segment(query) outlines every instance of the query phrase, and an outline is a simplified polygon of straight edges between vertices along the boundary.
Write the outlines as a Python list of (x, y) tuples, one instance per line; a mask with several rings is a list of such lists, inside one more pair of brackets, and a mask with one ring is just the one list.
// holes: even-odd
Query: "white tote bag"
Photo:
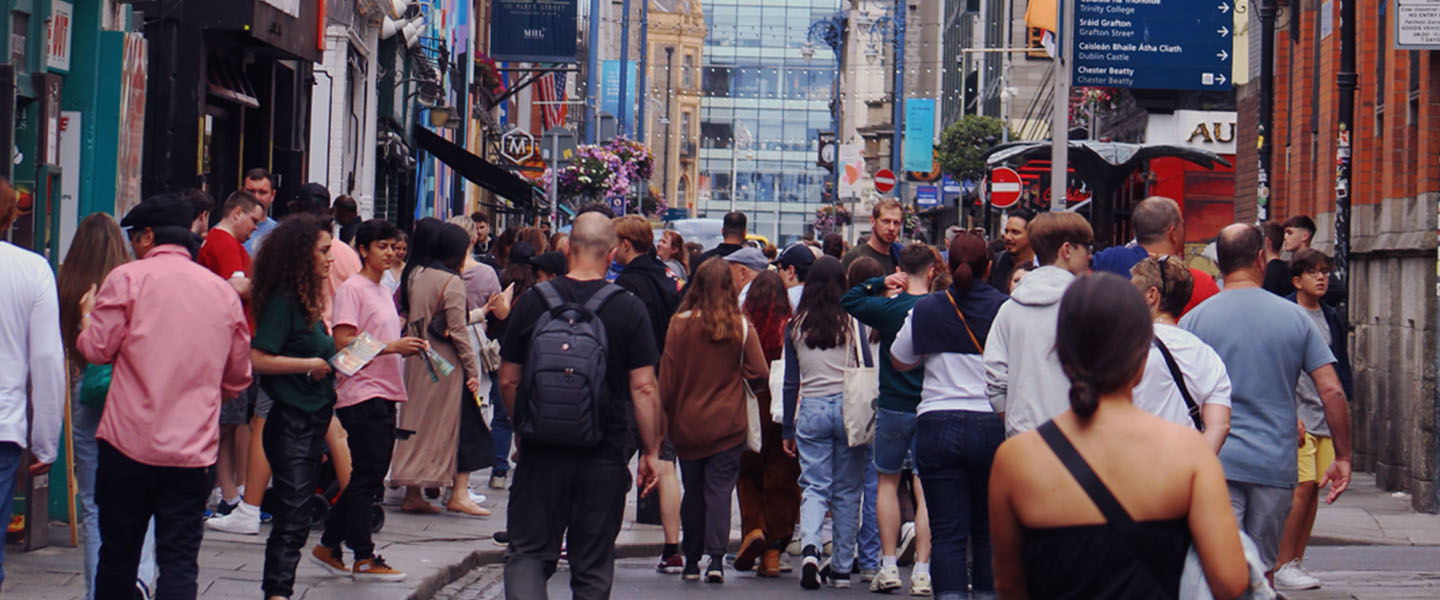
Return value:
[(854, 348), (855, 366), (846, 368), (844, 374), (844, 384), (842, 400), (842, 418), (846, 432), (848, 445), (853, 448), (870, 444), (873, 440), (878, 392), (878, 371), (870, 352), (870, 346), (864, 338), (868, 330), (856, 320), (853, 325), (850, 345)]
[(737, 373), (741, 376), (745, 397), (747, 416), (747, 429), (746, 448), (752, 452), (760, 453), (762, 447), (761, 420), (757, 397), (753, 391), (748, 380), (744, 380), (745, 349), (748, 343), (749, 322), (742, 315), (742, 343), (740, 349), (740, 367)]
[(771, 396), (770, 415), (772, 422), (779, 424), (783, 423), (783, 393), (785, 373), (785, 362), (783, 358), (770, 362), (769, 387)]

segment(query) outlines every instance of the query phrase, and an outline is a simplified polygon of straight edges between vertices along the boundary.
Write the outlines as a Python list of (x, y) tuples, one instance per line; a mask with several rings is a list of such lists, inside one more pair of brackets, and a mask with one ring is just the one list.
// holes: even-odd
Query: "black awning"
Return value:
[(464, 178), (509, 200), (522, 210), (532, 210), (534, 203), (535, 187), (526, 180), (468, 151), (417, 124), (412, 127), (412, 133), (418, 148), (429, 153), (453, 169)]

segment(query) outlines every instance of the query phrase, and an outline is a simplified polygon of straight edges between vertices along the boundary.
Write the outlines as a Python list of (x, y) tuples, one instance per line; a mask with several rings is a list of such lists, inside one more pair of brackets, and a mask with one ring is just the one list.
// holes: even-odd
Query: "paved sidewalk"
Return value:
[[(398, 504), (388, 503), (385, 529), (375, 536), (378, 550), (392, 565), (409, 573), (406, 581), (395, 583), (360, 583), (326, 574), (306, 558), (299, 565), (295, 598), (311, 600), (339, 599), (348, 600), (427, 598), (481, 565), (500, 561), (504, 549), (492, 542), (490, 535), (504, 527), (505, 491), (483, 490), (490, 497), (483, 505), (496, 513), (488, 518), (471, 518), (447, 514), (422, 516), (399, 513)], [(1409, 509), (1409, 498), (1375, 489), (1373, 475), (1357, 474), (1351, 488), (1335, 506), (1321, 506), (1312, 541), (1313, 546), (1354, 545), (1440, 546), (1440, 516), (1415, 513)], [(6, 580), (0, 597), (40, 600), (74, 599), (84, 596), (80, 550), (57, 545), (69, 541), (65, 527), (54, 527), (51, 536), (56, 546), (25, 554), (13, 546), (6, 549)], [(258, 597), (267, 525), (258, 536), (242, 536), (207, 531), (200, 555), (200, 596), (209, 599), (252, 599)], [(617, 543), (620, 558), (658, 557), (662, 538), (659, 526), (634, 524), (634, 493), (626, 510), (626, 522)], [(313, 530), (304, 552), (318, 541), (319, 533)], [(1428, 587), (1428, 578), (1418, 578)], [(738, 531), (731, 535), (738, 542)]]
[[(492, 541), (491, 534), (503, 528), (507, 492), (485, 489), (489, 499), (482, 505), (494, 513), (491, 517), (473, 518), (446, 513), (438, 515), (412, 515), (399, 512), (398, 496), (388, 494), (386, 525), (375, 537), (377, 550), (391, 565), (408, 573), (406, 581), (393, 583), (361, 583), (327, 574), (307, 558), (310, 548), (319, 541), (319, 531), (312, 531), (297, 572), (295, 599), (315, 600), (334, 599), (348, 600), (429, 598), (438, 590), (482, 564), (501, 561), (503, 549)], [(82, 557), (79, 549), (57, 545), (69, 543), (68, 529), (62, 525), (51, 528), (52, 547), (24, 554), (15, 546), (6, 548), (6, 578), (0, 597), (33, 600), (54, 600), (83, 598)], [(263, 550), (270, 526), (262, 526), (260, 536), (231, 535), (207, 530), (199, 557), (200, 569), (199, 596), (208, 599), (252, 599), (260, 597)], [(633, 493), (631, 507), (627, 509), (627, 522), (619, 541), (631, 556), (658, 554), (662, 535), (658, 526), (633, 524)], [(476, 481), (488, 481), (488, 472), (476, 473)]]
[(1373, 473), (1355, 473), (1349, 490), (1333, 505), (1324, 505), (1323, 496), (1312, 533), (1312, 545), (1377, 545), (1440, 546), (1440, 516), (1413, 512), (1409, 494), (1385, 492), (1376, 487)]

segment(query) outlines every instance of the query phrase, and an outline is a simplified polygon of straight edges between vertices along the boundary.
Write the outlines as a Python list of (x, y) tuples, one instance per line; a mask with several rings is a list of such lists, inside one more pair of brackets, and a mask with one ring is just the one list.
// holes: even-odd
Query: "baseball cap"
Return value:
[(529, 258), (529, 264), (537, 269), (557, 276), (568, 274), (568, 261), (564, 253), (556, 251), (552, 251)]
[(794, 267), (802, 271), (807, 270), (814, 263), (815, 259), (814, 253), (805, 244), (793, 244), (787, 248), (779, 255), (774, 264), (778, 267)]
[(768, 267), (768, 260), (764, 253), (758, 249), (751, 247), (745, 247), (730, 254), (724, 257), (726, 261), (739, 264), (756, 271), (765, 271)]
[(193, 210), (190, 204), (178, 195), (171, 193), (164, 193), (145, 198), (125, 215), (119, 224), (126, 229), (141, 230), (148, 227), (175, 226), (189, 228), (194, 220)]

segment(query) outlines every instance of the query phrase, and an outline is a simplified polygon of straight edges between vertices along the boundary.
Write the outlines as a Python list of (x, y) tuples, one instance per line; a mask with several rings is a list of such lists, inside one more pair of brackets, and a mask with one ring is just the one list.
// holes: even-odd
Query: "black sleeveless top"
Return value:
[(1178, 598), (1180, 580), (1191, 539), (1186, 519), (1134, 522), (1053, 422), (1046, 422), (1038, 431), (1107, 519), (1106, 524), (1025, 529), (1022, 556), (1028, 595), (1036, 599)]

